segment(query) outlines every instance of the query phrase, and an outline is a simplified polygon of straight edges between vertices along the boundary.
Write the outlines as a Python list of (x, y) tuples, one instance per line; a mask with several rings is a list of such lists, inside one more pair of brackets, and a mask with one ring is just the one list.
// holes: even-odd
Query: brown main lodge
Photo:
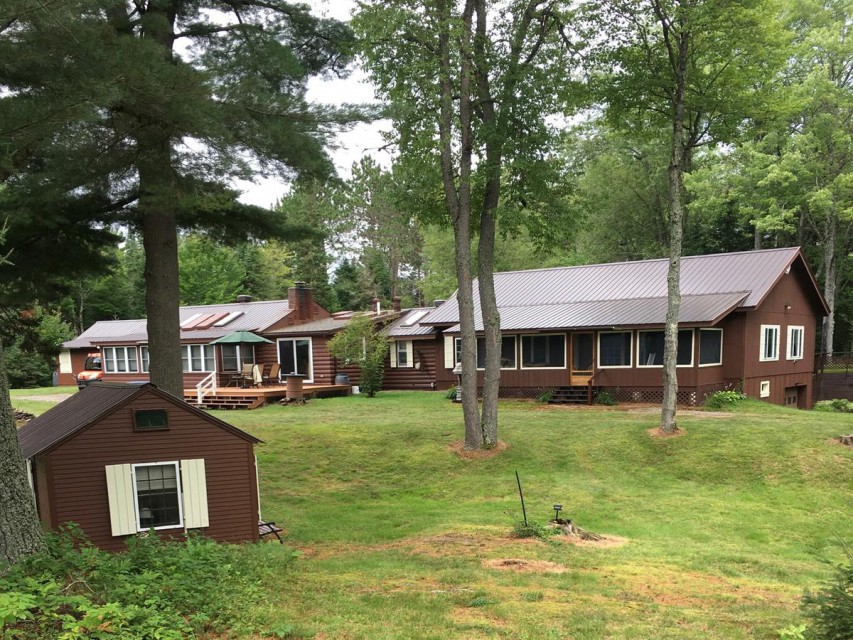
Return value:
[[(495, 273), (495, 284), (502, 331), (501, 395), (509, 397), (535, 397), (546, 391), (588, 398), (592, 390), (606, 390), (620, 401), (661, 402), (662, 391), (663, 328), (666, 312), (666, 258), (631, 262)], [(678, 364), (679, 402), (699, 405), (710, 392), (739, 387), (748, 395), (774, 403), (807, 408), (813, 405), (813, 376), (816, 328), (829, 310), (799, 247), (686, 257), (682, 258)], [(331, 314), (315, 303), (310, 289), (298, 284), (289, 290), (288, 300), (256, 302), (244, 298), (233, 304), (181, 308), (180, 320), (186, 385), (190, 387), (206, 377), (228, 376), (247, 362), (278, 362), (283, 373), (301, 373), (309, 384), (332, 384), (337, 374), (347, 373), (356, 384), (358, 372), (335, 361), (327, 350), (328, 339), (346, 325), (352, 314)], [(453, 371), (460, 354), (459, 314), (455, 294), (432, 307), (371, 312), (382, 321), (391, 342), (384, 383), (386, 389), (447, 389), (457, 382)], [(73, 384), (88, 354), (98, 350), (102, 356), (104, 381), (146, 380), (148, 360), (144, 320), (98, 322), (65, 346), (60, 358), (60, 384)], [(210, 344), (214, 340), (236, 331), (250, 331), (271, 341), (255, 345)], [(475, 281), (475, 314), (479, 315), (477, 286)]]

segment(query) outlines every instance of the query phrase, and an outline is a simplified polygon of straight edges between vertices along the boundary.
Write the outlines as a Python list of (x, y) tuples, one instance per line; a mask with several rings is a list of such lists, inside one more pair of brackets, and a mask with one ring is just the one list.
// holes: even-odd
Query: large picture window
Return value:
[[(663, 366), (665, 335), (664, 331), (638, 331), (638, 367), (659, 367)], [(677, 366), (693, 366), (693, 329), (678, 330)]]
[(723, 333), (722, 329), (699, 329), (699, 366), (709, 366), (722, 364), (722, 339)]
[(178, 462), (137, 465), (133, 465), (134, 485), (134, 491), (136, 500), (138, 524), (138, 530), (170, 528), (182, 526), (182, 519), (178, 467)]
[(632, 364), (632, 331), (624, 331), (622, 332), (603, 332), (599, 333), (599, 356), (598, 361), (600, 367), (630, 367)]
[(777, 361), (779, 358), (779, 325), (761, 325), (760, 352), (760, 361)]
[(104, 371), (106, 373), (138, 373), (137, 351), (135, 346), (132, 347), (103, 347), (102, 352)]
[[(500, 365), (501, 369), (517, 369), (517, 337), (513, 335), (501, 337), (501, 350)], [(477, 369), (485, 369), (485, 337), (478, 337), (476, 351)], [(456, 337), (454, 347), (455, 359), (454, 363), (461, 361), (461, 338)]]
[(522, 368), (565, 368), (566, 335), (562, 334), (552, 334), (548, 335), (529, 335), (521, 337), (521, 356)]
[(799, 360), (803, 358), (803, 350), (804, 330), (804, 326), (789, 326), (787, 336), (787, 360)]
[(182, 368), (183, 372), (211, 372), (215, 370), (214, 345), (192, 344), (182, 346)]
[(312, 344), (310, 338), (296, 338), (294, 339), (281, 339), (278, 342), (279, 360), (281, 366), (282, 375), (293, 374), (293, 373), (305, 376), (305, 382), (313, 382), (313, 367)]

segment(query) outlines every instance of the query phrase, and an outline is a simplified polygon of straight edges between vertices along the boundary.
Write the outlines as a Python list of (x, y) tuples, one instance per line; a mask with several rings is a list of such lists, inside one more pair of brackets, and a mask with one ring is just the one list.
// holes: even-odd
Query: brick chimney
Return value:
[(371, 300), (372, 310), (378, 316), (381, 312), (381, 302), (379, 298), (378, 297), (375, 297)]
[(292, 318), (297, 321), (306, 321), (311, 319), (313, 315), (314, 300), (313, 299), (313, 290), (307, 286), (306, 282), (296, 281), (293, 286), (288, 289), (288, 302), (289, 308), (293, 310)]
[(401, 310), (401, 297), (399, 296), (396, 296), (392, 297), (392, 310), (395, 312), (400, 312)]

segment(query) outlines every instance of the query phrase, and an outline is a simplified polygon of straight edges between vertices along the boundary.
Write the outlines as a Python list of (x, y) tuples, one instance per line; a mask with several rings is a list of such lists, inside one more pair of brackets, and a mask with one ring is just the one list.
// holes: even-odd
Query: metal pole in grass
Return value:
[(529, 526), (528, 525), (526, 514), (526, 510), (523, 495), (522, 489), (518, 472), (516, 469), (515, 473), (519, 492), (523, 514), (523, 518), (525, 527)]

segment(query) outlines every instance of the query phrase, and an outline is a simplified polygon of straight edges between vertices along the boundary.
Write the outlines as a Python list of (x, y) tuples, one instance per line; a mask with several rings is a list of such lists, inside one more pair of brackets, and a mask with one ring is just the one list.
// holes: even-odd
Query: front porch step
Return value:
[[(589, 386), (565, 386), (554, 389), (549, 404), (589, 404)], [(592, 387), (592, 394), (593, 397), (599, 389), (598, 387)]]

